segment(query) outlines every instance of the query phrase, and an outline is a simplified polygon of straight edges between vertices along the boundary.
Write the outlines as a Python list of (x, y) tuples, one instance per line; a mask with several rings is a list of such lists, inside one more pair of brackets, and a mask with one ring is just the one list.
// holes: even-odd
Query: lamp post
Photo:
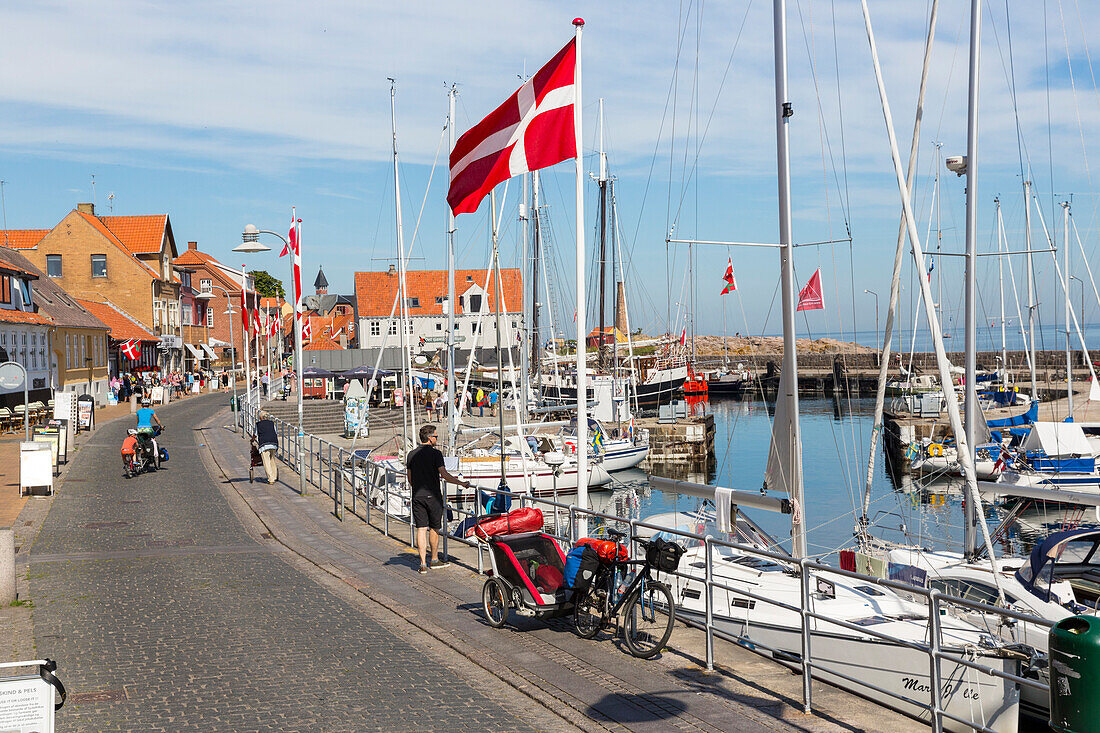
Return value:
[(1083, 331), (1085, 320), (1085, 285), (1082, 279), (1076, 276), (1070, 275), (1069, 280), (1078, 282), (1080, 286), (1081, 294), (1080, 298), (1081, 302), (1081, 307), (1079, 317), (1079, 322), (1081, 325)]
[[(239, 414), (239, 407), (237, 403), (237, 396), (236, 363), (235, 340), (233, 328), (233, 315), (237, 312), (232, 309), (229, 291), (225, 288), (215, 284), (211, 283), (211, 287), (222, 291), (226, 295), (227, 301), (227, 309), (226, 314), (230, 315), (229, 323), (230, 327), (231, 369), (233, 389), (233, 396), (231, 410), (233, 417), (234, 432), (238, 432)], [(197, 294), (194, 298), (207, 301), (213, 300), (215, 296), (211, 292)], [(207, 307), (211, 306), (208, 302)]]
[[(303, 370), (301, 324), (298, 311), (298, 301), (301, 297), (301, 293), (295, 292), (295, 301), (293, 310), (295, 335), (295, 348), (294, 363), (296, 376), (298, 423), (297, 450), (297, 468), (299, 475), (299, 493), (304, 497), (307, 493), (304, 466), (304, 455), (302, 447), (304, 435), (303, 426), (303, 396), (304, 382), (302, 374)], [(273, 235), (283, 242), (287, 250), (294, 254), (288, 240), (278, 232), (258, 229), (255, 225), (248, 224), (242, 233), (242, 244), (235, 247), (233, 251), (254, 254), (271, 250), (258, 241), (259, 234)], [(293, 276), (294, 256), (292, 256), (292, 274), (291, 283), (293, 288), (294, 280)]]
[(879, 300), (877, 292), (868, 289), (864, 289), (864, 294), (871, 294), (874, 296), (876, 305), (875, 307), (876, 325), (875, 334), (876, 345), (881, 346), (877, 342), (879, 331)]

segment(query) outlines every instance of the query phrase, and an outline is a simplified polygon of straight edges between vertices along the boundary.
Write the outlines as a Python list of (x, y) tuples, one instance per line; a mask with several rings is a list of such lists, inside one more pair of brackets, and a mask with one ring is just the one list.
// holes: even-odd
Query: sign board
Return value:
[(92, 400), (78, 400), (77, 406), (78, 416), (77, 414), (78, 428), (88, 430), (92, 428), (93, 424), (93, 404)]
[(57, 391), (54, 396), (55, 401), (53, 418), (57, 420), (75, 419), (75, 394), (70, 392)]
[(33, 439), (38, 442), (47, 442), (51, 444), (53, 455), (52, 465), (55, 472), (56, 473), (61, 454), (61, 442), (64, 437), (64, 432), (63, 428), (57, 427), (46, 427), (40, 426), (32, 429)]
[(13, 362), (8, 362), (0, 365), (0, 388), (11, 390), (23, 389), (26, 373), (22, 366)]
[(54, 687), (40, 676), (34, 675), (0, 678), (0, 731), (16, 733), (54, 733)]
[(150, 398), (151, 402), (155, 404), (163, 402), (164, 398), (164, 390), (163, 386), (158, 386), (151, 387), (151, 393)]
[[(55, 454), (54, 446), (50, 443), (34, 441), (20, 443), (20, 492), (29, 491), (34, 488), (42, 487), (47, 488), (52, 494), (54, 469), (53, 458)], [(3, 703), (2, 692), (0, 694), (0, 707)], [(0, 731), (7, 731), (3, 727)]]

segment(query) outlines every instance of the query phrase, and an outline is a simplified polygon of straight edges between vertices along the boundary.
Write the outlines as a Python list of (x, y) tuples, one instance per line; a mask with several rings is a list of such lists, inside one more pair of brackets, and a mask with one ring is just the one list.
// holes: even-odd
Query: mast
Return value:
[(601, 371), (606, 368), (605, 348), (603, 343), (606, 325), (605, 314), (606, 290), (606, 244), (607, 222), (607, 186), (606, 155), (604, 149), (603, 124), (603, 98), (599, 99), (599, 137), (600, 141), (598, 185), (599, 189), (599, 212), (600, 246), (598, 291), (599, 335), (597, 339), (597, 346), (598, 366)]
[(405, 370), (405, 391), (403, 403), (403, 424), (405, 428), (405, 450), (409, 444), (409, 428), (411, 423), (412, 434), (416, 435), (415, 408), (412, 404), (412, 369), (408, 335), (408, 320), (405, 260), (403, 241), (402, 211), (400, 201), (400, 191), (396, 127), (395, 97), (396, 81), (391, 78), (391, 118), (394, 186), (395, 194), (395, 219), (399, 272), (400, 315), (401, 327), (401, 346), (403, 354), (403, 363)]
[[(998, 256), (999, 293), (1001, 344), (1002, 385), (1006, 390), (1008, 386), (1007, 355), (1007, 344), (1005, 318), (1003, 263), (1003, 256)], [(998, 239), (998, 252), (1002, 253), (1004, 249), (1002, 216), (1000, 203), (998, 197), (995, 198)]]
[[(899, 311), (900, 283), (902, 264), (905, 257), (904, 245), (906, 232), (904, 212), (900, 220), (895, 252), (895, 259), (881, 353), (877, 386), (875, 409), (861, 513), (858, 528), (862, 532), (868, 525), (868, 517), (878, 440), (883, 426), (885, 391), (891, 353), (891, 343), (894, 317)], [(906, 178), (906, 188), (911, 191), (916, 173), (924, 101), (938, 9), (938, 0), (933, 0), (930, 12), (928, 32), (925, 47), (923, 65)]]
[(1070, 206), (1069, 202), (1063, 202), (1063, 247), (1064, 251), (1063, 260), (1063, 275), (1065, 331), (1065, 346), (1067, 397), (1067, 406), (1068, 410), (1067, 421), (1072, 422), (1074, 413), (1071, 340), (1071, 309), (1069, 285), (1070, 281), (1070, 265), (1069, 228)]
[[(521, 290), (519, 302), (512, 305), (519, 308), (519, 320), (521, 327), (519, 334), (520, 369), (518, 377), (513, 373), (513, 394), (517, 410), (517, 423), (526, 423), (528, 390), (526, 386), (530, 375), (530, 364), (528, 360), (528, 336), (525, 309), (526, 292), (522, 285), (521, 278)], [(523, 263), (527, 261), (529, 211), (527, 207), (527, 192), (529, 185), (529, 174), (524, 173), (523, 177), (519, 205), (519, 214), (522, 226), (521, 237), (522, 250), (519, 269), (522, 277)], [(498, 396), (499, 407), (503, 413), (503, 394)]]
[[(976, 265), (978, 190), (978, 137), (977, 133), (981, 26), (981, 2), (972, 0), (971, 6), (966, 178), (965, 335), (965, 367), (964, 426), (966, 433), (966, 448), (970, 453), (971, 465), (974, 465), (976, 444), (978, 433), (977, 422), (981, 417), (978, 409), (976, 383), (977, 280)], [(965, 506), (964, 552), (967, 557), (973, 556), (977, 547), (974, 529), (978, 508), (974, 502), (968, 501)]]
[(1035, 316), (1037, 308), (1031, 234), (1031, 180), (1025, 180), (1023, 186), (1025, 209), (1025, 238), (1027, 257), (1027, 286), (1028, 308), (1028, 347), (1030, 355), (1031, 369), (1031, 399), (1038, 400), (1037, 379), (1037, 368), (1035, 345)]
[[(446, 342), (447, 346), (447, 445), (452, 453), (456, 447), (457, 419), (455, 405), (455, 308), (456, 304), (454, 240), (456, 228), (453, 210), (447, 206), (448, 224), (447, 252), (448, 262), (448, 329)], [(455, 108), (456, 86), (452, 85), (448, 94), (448, 149), (453, 150), (455, 143)]]
[[(789, 121), (794, 112), (787, 96), (787, 58), (785, 18), (785, 0), (774, 0), (773, 5), (776, 120), (777, 145), (779, 228), (783, 327), (783, 345), (782, 374), (786, 379), (786, 394), (779, 394), (776, 399), (786, 401), (786, 416), (789, 421), (788, 435), (783, 437), (789, 441), (789, 465), (785, 467), (789, 494), (793, 505), (799, 508), (791, 515), (792, 555), (797, 559), (807, 555), (804, 521), (803, 485), (798, 397), (797, 360), (795, 334), (795, 301), (793, 263), (789, 144)], [(781, 430), (787, 426), (777, 425), (775, 430)]]
[(499, 418), (500, 450), (500, 483), (498, 488), (503, 491), (507, 491), (506, 470), (506, 461), (503, 398), (503, 356), (501, 338), (501, 311), (502, 287), (499, 263), (497, 219), (495, 201), (495, 187), (490, 194), (490, 208), (492, 251), (492, 270), (495, 271), (496, 287), (494, 312), (495, 318), (497, 370), (497, 410)]
[(537, 388), (541, 390), (541, 363), (542, 359), (541, 340), (539, 329), (539, 279), (540, 243), (539, 182), (539, 171), (535, 170), (532, 175), (532, 207), (531, 214), (534, 220), (532, 239), (532, 257), (531, 342), (531, 360), (534, 366), (535, 383)]
[[(577, 507), (585, 511), (589, 508), (588, 495), (588, 421), (585, 329), (586, 321), (585, 267), (586, 250), (585, 243), (583, 187), (582, 87), (581, 80), (582, 59), (581, 44), (584, 21), (580, 17), (573, 20), (575, 30), (576, 46), (574, 116), (575, 148), (575, 205), (576, 249), (575, 266), (576, 282), (577, 344), (576, 348), (577, 428)], [(587, 535), (587, 515), (581, 514), (577, 526), (578, 536)]]

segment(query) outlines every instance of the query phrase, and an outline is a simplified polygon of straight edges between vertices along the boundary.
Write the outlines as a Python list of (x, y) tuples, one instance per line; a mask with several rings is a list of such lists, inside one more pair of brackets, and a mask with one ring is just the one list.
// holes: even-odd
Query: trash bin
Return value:
[(1096, 695), (1095, 685), (1100, 673), (1100, 617), (1081, 615), (1063, 619), (1052, 628), (1049, 637), (1050, 689), (1050, 728), (1061, 733), (1085, 733), (1096, 729), (1096, 721), (1100, 719), (1100, 696)]

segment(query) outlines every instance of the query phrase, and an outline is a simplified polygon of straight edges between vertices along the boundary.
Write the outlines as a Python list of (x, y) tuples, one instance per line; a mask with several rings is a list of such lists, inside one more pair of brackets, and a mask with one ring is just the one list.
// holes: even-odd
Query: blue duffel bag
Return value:
[(598, 554), (590, 546), (578, 546), (570, 550), (567, 554), (564, 569), (564, 583), (565, 587), (572, 590), (576, 593), (586, 592), (592, 583), (600, 564)]

